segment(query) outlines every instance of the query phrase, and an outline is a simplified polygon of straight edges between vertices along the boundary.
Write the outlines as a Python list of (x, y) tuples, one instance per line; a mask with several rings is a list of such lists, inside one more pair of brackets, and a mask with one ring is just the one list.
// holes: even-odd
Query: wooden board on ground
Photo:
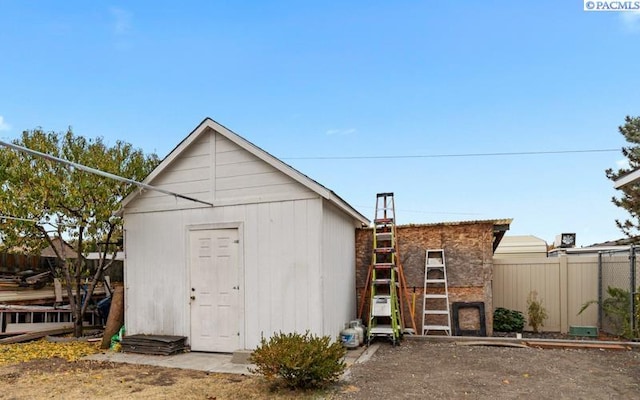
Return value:
[(526, 341), (525, 343), (531, 347), (535, 347), (547, 349), (593, 349), (616, 350), (629, 350), (630, 348), (626, 346), (619, 344), (602, 343), (602, 344), (590, 342), (586, 343), (568, 342), (559, 342), (537, 341)]
[(0, 344), (8, 344), (19, 343), (42, 338), (49, 335), (58, 335), (63, 334), (72, 333), (74, 329), (73, 328), (62, 328), (45, 331), (33, 332), (25, 334), (14, 336), (8, 338), (0, 339)]
[(28, 333), (42, 331), (47, 331), (55, 329), (66, 328), (73, 328), (73, 322), (48, 322), (46, 323), (8, 323), (6, 326), (6, 333)]
[(487, 346), (506, 347), (525, 348), (530, 347), (524, 344), (511, 342), (501, 341), (460, 341), (455, 343), (456, 345), (465, 346)]

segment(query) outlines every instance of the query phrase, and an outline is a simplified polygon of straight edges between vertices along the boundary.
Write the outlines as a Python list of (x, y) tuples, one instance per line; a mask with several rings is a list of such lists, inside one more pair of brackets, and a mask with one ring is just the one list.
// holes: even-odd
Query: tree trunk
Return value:
[(102, 341), (101, 348), (105, 349), (109, 348), (111, 337), (118, 332), (124, 323), (124, 287), (120, 285), (114, 289), (114, 291), (112, 295), (110, 309)]
[(82, 312), (78, 309), (79, 310), (74, 310), (73, 314), (74, 316), (74, 335), (77, 339), (78, 338), (83, 336), (83, 317)]
[(74, 284), (76, 288), (75, 299), (74, 304), (72, 304), (73, 311), (76, 316), (74, 333), (76, 337), (82, 337), (84, 315), (83, 308), (83, 287), (82, 283), (83, 261), (82, 255), (83, 251), (83, 236), (84, 228), (81, 224), (79, 228), (79, 232), (77, 248), (77, 258), (75, 259), (74, 278)]

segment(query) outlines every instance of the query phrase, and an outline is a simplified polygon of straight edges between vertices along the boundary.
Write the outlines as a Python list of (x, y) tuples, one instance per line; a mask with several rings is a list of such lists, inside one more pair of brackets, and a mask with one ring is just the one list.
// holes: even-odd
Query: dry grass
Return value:
[(78, 360), (83, 357), (100, 351), (97, 344), (89, 344), (85, 342), (54, 343), (41, 340), (36, 342), (10, 345), (0, 345), (0, 399), (26, 399), (61, 398), (72, 400), (77, 399), (179, 399), (183, 400), (196, 399), (217, 400), (230, 399), (317, 399), (329, 397), (328, 392), (302, 392), (283, 389), (273, 392), (268, 383), (259, 377), (227, 374), (214, 374), (198, 371), (138, 365)]
[(279, 391), (272, 392), (267, 383), (258, 377), (224, 374), (210, 374), (205, 372), (126, 364), (101, 363), (85, 361), (73, 362), (60, 361), (68, 365), (57, 365), (51, 360), (31, 362), (0, 368), (0, 392), (8, 399), (37, 399), (41, 398), (88, 399), (179, 399), (183, 400), (194, 399), (220, 400), (227, 399), (316, 399), (325, 397), (322, 393), (314, 392)]

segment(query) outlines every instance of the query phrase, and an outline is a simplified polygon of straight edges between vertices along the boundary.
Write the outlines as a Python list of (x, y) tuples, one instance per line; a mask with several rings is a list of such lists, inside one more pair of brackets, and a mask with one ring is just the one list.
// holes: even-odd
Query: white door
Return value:
[(239, 315), (239, 300), (238, 233), (237, 229), (191, 230), (189, 235), (190, 251), (191, 285), (190, 289), (191, 327), (191, 347), (193, 351), (232, 352), (240, 348)]

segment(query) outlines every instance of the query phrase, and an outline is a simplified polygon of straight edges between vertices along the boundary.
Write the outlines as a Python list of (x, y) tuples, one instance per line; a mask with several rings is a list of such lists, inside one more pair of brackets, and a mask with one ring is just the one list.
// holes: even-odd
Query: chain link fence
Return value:
[(631, 245), (628, 249), (612, 251), (600, 252), (598, 260), (598, 319), (600, 331), (608, 334), (623, 336), (629, 339), (636, 339), (640, 336), (638, 326), (638, 285), (637, 278), (640, 271), (637, 257), (638, 249)]

